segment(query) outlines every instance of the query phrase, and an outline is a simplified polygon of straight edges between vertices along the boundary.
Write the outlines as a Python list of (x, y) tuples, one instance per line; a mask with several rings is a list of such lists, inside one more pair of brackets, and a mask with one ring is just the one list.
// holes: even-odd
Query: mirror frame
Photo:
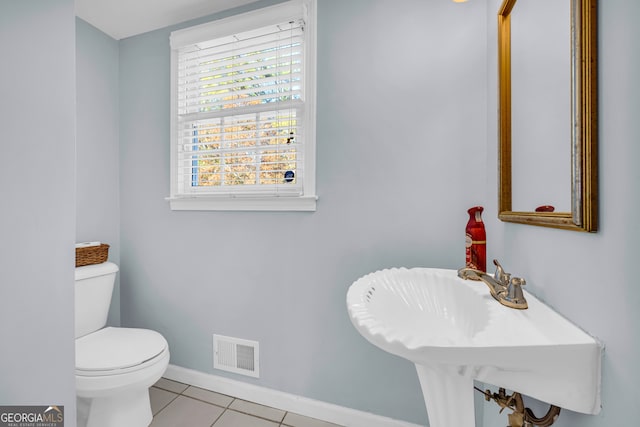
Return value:
[(511, 25), (510, 14), (517, 0), (504, 0), (498, 15), (498, 66), (499, 88), (499, 148), (498, 152), (499, 182), (499, 219), (503, 221), (580, 231), (597, 232), (598, 187), (597, 148), (597, 21), (596, 0), (571, 0), (571, 136), (571, 212), (528, 212), (512, 211), (511, 92)]

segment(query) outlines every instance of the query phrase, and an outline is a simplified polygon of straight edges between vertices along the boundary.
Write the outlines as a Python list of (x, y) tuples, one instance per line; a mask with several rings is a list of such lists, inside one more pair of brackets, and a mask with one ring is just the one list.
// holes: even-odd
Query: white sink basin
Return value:
[(423, 391), (431, 427), (474, 426), (473, 379), (524, 394), (563, 408), (588, 414), (600, 412), (600, 376), (602, 346), (593, 338), (525, 291), (529, 309), (517, 310), (500, 305), (490, 294), (485, 283), (460, 279), (455, 270), (423, 268), (408, 269), (401, 268), (384, 270), (366, 275), (352, 284), (347, 295), (348, 310), (354, 326), (371, 343), (388, 352), (415, 362)]

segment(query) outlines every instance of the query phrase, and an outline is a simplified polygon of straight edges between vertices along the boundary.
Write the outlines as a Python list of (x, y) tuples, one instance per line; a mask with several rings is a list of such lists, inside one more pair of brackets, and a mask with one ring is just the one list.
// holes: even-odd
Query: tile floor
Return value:
[(279, 427), (341, 427), (334, 424), (306, 417), (293, 413), (253, 403), (181, 383), (162, 378), (150, 389), (150, 397), (152, 410), (154, 417), (150, 427)]

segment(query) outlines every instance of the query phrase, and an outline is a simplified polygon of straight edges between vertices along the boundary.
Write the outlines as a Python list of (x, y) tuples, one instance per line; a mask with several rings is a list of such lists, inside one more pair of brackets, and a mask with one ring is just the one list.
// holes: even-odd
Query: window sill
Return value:
[(167, 197), (171, 210), (219, 211), (316, 211), (317, 196), (287, 197), (215, 197), (200, 196), (196, 197)]

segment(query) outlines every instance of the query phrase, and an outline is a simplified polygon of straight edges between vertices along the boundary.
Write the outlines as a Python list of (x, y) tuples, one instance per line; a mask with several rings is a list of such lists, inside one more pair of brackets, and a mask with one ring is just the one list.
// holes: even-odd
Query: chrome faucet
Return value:
[(518, 309), (527, 309), (528, 305), (521, 287), (527, 283), (523, 278), (513, 277), (508, 273), (506, 273), (498, 261), (494, 259), (496, 270), (493, 276), (482, 271), (466, 267), (458, 270), (458, 276), (463, 279), (481, 281), (485, 283), (488, 287), (492, 296), (499, 302), (508, 307)]

